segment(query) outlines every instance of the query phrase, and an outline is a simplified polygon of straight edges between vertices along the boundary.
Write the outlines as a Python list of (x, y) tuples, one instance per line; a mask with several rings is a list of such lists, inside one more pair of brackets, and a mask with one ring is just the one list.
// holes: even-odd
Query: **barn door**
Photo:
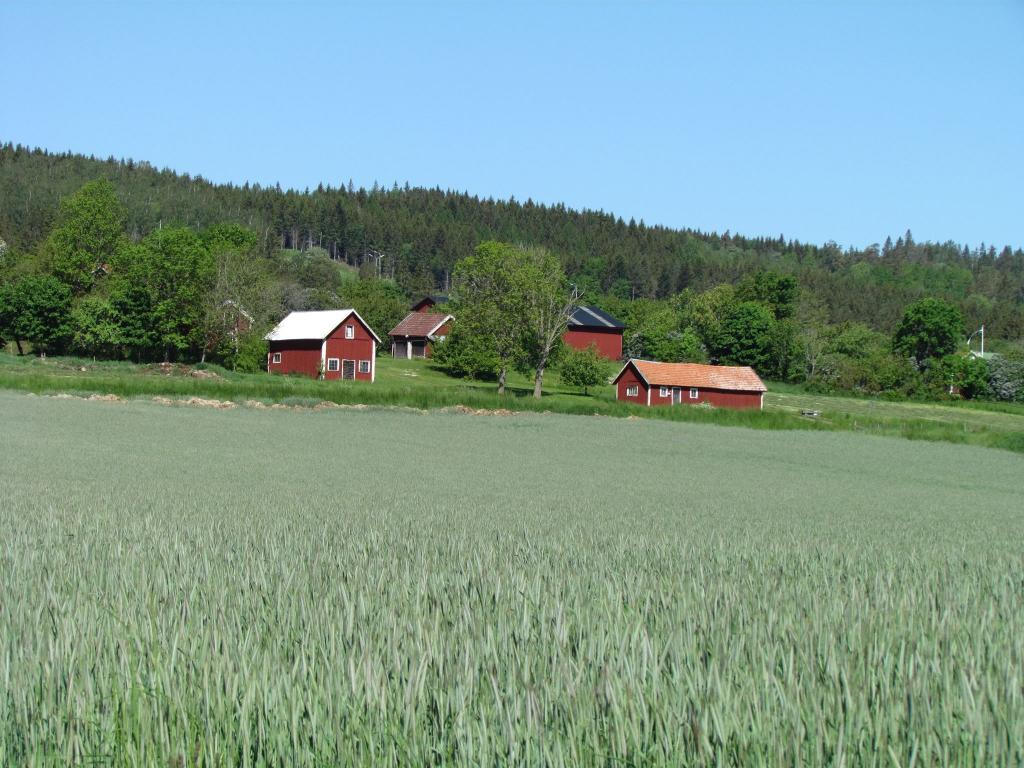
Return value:
[(343, 360), (342, 367), (342, 379), (355, 379), (355, 360)]
[(682, 400), (682, 389), (679, 387), (673, 387), (672, 392), (672, 401), (673, 405), (681, 404)]

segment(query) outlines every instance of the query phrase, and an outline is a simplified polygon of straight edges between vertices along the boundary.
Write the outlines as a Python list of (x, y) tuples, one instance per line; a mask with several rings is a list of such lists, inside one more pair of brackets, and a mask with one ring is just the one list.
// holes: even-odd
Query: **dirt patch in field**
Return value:
[(517, 415), (517, 412), (507, 409), (476, 409), (459, 404), (452, 407), (439, 410), (444, 413), (456, 413), (465, 415), (482, 416), (493, 416), (508, 417)]
[(231, 401), (222, 401), (214, 399), (208, 399), (196, 397), (191, 397), (184, 401), (184, 404), (195, 407), (208, 407), (220, 409), (231, 409), (236, 407), (235, 403)]
[(219, 380), (224, 379), (220, 375), (213, 371), (201, 369), (192, 369), (187, 375), (194, 378), (205, 379), (217, 379)]
[(218, 409), (232, 409), (236, 407), (236, 403), (229, 401), (224, 401), (194, 397), (186, 399), (175, 399), (159, 396), (152, 397), (152, 402), (161, 405), (200, 407), (206, 407)]
[[(51, 399), (72, 400), (82, 400), (108, 402), (123, 402), (122, 398), (113, 394), (93, 394), (87, 397), (78, 396), (66, 393), (60, 393), (51, 395), (43, 395)], [(29, 396), (36, 396), (32, 393), (29, 393)]]

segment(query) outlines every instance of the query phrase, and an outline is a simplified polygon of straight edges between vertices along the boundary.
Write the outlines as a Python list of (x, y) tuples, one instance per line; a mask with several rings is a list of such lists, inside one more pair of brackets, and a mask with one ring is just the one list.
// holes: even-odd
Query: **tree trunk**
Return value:
[(498, 394), (502, 396), (505, 392), (507, 371), (507, 367), (503, 364), (499, 372), (498, 381)]
[(207, 351), (205, 345), (202, 349), (200, 363), (205, 363)]
[(18, 352), (19, 357), (20, 356), (24, 355), (24, 352), (21, 341), (20, 339), (16, 339), (15, 341)]
[(534, 398), (539, 399), (542, 397), (542, 383), (546, 365), (546, 360), (536, 368), (534, 383), (534, 390), (533, 394)]

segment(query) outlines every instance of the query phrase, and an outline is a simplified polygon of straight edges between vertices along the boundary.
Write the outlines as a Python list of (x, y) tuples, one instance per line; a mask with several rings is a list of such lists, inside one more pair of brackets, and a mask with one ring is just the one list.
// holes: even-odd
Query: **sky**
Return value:
[(951, 0), (793, 0), (493, 2), (489, 0), (323, 2), (217, 1), (56, 2), (47, 0), (0, 0), (0, 141), (140, 160), (222, 182), (280, 183), (284, 187), (396, 182), (607, 211), (653, 224), (862, 247), (912, 229), (915, 239), (1024, 246), (1024, 0), (959, 2)]

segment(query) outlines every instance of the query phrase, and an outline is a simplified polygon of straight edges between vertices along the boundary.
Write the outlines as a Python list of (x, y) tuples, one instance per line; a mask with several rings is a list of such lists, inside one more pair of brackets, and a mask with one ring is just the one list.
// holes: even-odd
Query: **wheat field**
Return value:
[(92, 402), (0, 392), (0, 584), (0, 764), (14, 766), (408, 766), (1015, 765), (1024, 762), (1024, 462), (1011, 452), (825, 432), (775, 432), (654, 421), (530, 414), (502, 417), (369, 409), (310, 411), (185, 408), (141, 402)]

